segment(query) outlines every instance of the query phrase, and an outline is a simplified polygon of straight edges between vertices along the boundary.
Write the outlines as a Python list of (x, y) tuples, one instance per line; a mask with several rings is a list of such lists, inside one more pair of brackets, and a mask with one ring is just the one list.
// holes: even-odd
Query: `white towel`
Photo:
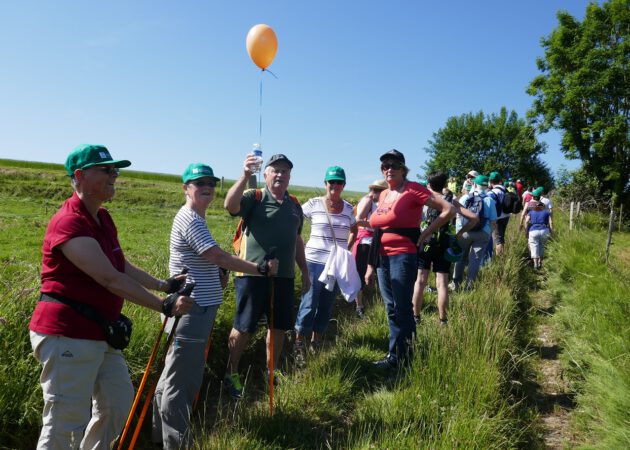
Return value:
[(332, 292), (337, 281), (341, 292), (347, 302), (354, 302), (361, 288), (361, 281), (356, 266), (356, 262), (351, 252), (346, 249), (335, 246), (331, 252), (327, 260), (323, 271), (318, 280), (325, 284), (325, 288)]

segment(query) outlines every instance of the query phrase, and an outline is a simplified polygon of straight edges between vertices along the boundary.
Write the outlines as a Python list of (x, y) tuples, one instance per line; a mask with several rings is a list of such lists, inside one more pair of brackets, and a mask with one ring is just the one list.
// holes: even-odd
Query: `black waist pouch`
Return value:
[(100, 326), (104, 333), (106, 342), (115, 349), (122, 350), (126, 348), (129, 344), (132, 332), (132, 321), (121, 313), (119, 320), (111, 321), (105, 319), (93, 308), (87, 305), (62, 296), (57, 294), (51, 294), (41, 293), (39, 300), (48, 302), (61, 303), (71, 307), (87, 318), (95, 322)]

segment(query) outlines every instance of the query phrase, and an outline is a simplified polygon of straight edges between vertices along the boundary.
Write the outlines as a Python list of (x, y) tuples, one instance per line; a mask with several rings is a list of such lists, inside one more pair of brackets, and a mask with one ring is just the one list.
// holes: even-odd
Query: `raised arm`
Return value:
[(249, 169), (248, 164), (253, 164), (257, 162), (255, 157), (253, 155), (246, 158), (243, 164), (243, 172), (239, 179), (231, 186), (226, 195), (224, 202), (224, 207), (230, 214), (234, 215), (238, 214), (240, 207), (240, 203), (243, 193), (247, 186), (250, 177), (252, 173)]

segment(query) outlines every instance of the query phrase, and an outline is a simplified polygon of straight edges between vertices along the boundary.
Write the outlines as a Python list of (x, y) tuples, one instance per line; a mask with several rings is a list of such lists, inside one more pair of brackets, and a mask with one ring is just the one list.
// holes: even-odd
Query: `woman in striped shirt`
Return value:
[(341, 198), (346, 182), (345, 170), (338, 166), (331, 166), (326, 171), (325, 180), (326, 196), (309, 199), (302, 207), (304, 216), (311, 222), (311, 230), (309, 239), (305, 247), (305, 252), (311, 284), (309, 291), (303, 295), (296, 321), (295, 329), (296, 333), (295, 354), (296, 363), (300, 365), (304, 363), (305, 349), (305, 340), (309, 339), (312, 347), (320, 347), (322, 336), (332, 315), (332, 309), (338, 288), (337, 284), (332, 292), (327, 290), (324, 284), (318, 280), (325, 266), (327, 259), (335, 245), (345, 248), (351, 247), (352, 243), (347, 241), (351, 230), (356, 237), (357, 226), (352, 205)]
[(190, 448), (189, 416), (194, 398), (201, 386), (205, 361), (205, 347), (211, 332), (218, 308), (223, 300), (222, 289), (227, 283), (227, 274), (221, 268), (263, 276), (271, 276), (277, 273), (278, 259), (267, 260), (259, 264), (240, 259), (222, 250), (213, 238), (207, 226), (205, 217), (207, 208), (214, 198), (217, 179), (210, 166), (198, 162), (188, 166), (182, 177), (186, 202), (175, 216), (170, 238), (170, 250), (169, 269), (172, 274), (180, 273), (183, 267), (189, 267), (188, 281), (196, 284), (191, 296), (195, 302), (189, 313), (181, 317), (175, 333), (174, 343), (169, 349), (162, 374), (155, 392), (154, 403), (152, 440), (156, 443), (161, 443), (165, 449)]

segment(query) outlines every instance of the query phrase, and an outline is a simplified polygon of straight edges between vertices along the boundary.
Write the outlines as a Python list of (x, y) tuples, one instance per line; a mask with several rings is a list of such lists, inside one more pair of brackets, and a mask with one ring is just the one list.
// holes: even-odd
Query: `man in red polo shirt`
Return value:
[(80, 145), (68, 157), (64, 164), (75, 192), (49, 221), (42, 247), (41, 295), (30, 322), (30, 337), (35, 357), (43, 366), (40, 379), (44, 398), (43, 424), (37, 449), (108, 448), (123, 428), (133, 399), (133, 388), (122, 352), (109, 345), (102, 328), (94, 319), (86, 316), (86, 308), (107, 321), (119, 320), (124, 299), (169, 315), (182, 315), (191, 308), (192, 299), (174, 294), (163, 300), (146, 289), (171, 292), (184, 282), (181, 278), (158, 280), (126, 260), (117, 238), (117, 231), (111, 216), (101, 205), (114, 196), (119, 169), (131, 165), (128, 160), (114, 160), (103, 145)]

